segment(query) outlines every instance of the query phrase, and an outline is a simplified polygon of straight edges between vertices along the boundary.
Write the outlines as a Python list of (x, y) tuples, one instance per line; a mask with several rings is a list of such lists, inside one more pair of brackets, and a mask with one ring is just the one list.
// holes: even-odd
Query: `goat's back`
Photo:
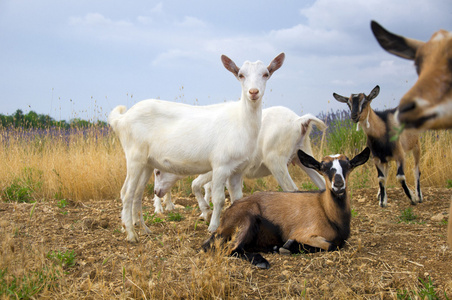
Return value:
[(248, 114), (242, 111), (241, 101), (230, 102), (207, 106), (195, 106), (179, 103), (152, 99), (139, 102), (119, 116), (117, 108), (111, 114), (111, 120), (123, 146), (124, 150), (132, 155), (142, 155), (150, 159), (149, 161), (154, 167), (164, 171), (184, 175), (205, 173), (213, 169), (211, 163), (214, 162), (220, 165), (236, 160), (233, 164), (237, 165), (248, 159), (255, 147), (261, 121), (261, 112)]

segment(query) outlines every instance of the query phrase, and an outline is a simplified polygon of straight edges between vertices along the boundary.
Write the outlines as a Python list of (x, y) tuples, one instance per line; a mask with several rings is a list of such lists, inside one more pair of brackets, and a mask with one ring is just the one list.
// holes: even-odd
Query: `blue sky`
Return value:
[(376, 84), (380, 85), (381, 91), (372, 106), (377, 109), (393, 108), (417, 78), (412, 62), (392, 56), (380, 48), (370, 30), (370, 20), (375, 20), (392, 32), (422, 40), (428, 40), (433, 32), (441, 28), (452, 31), (452, 2), (448, 0), (379, 0), (357, 1), (346, 0), (286, 1), (131, 1), (91, 0), (55, 1), (1, 0), (0, 8), (0, 114), (12, 114), (17, 109), (52, 115), (56, 120), (76, 118), (105, 120), (109, 111), (119, 104), (130, 106), (143, 99), (156, 98), (199, 105), (212, 104), (229, 100), (238, 100), (240, 93), (240, 83), (221, 65), (220, 56), (226, 54), (240, 66), (246, 60), (262, 60), (266, 65), (281, 52), (286, 52), (285, 64), (268, 81), (263, 103), (264, 107), (283, 105), (299, 114), (324, 112), (347, 108), (332, 98), (333, 92), (345, 95), (361, 92), (369, 93)]

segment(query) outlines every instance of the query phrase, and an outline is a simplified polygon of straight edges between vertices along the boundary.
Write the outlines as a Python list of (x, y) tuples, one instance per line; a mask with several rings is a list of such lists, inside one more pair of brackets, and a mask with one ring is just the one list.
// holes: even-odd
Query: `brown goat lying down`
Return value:
[(220, 238), (224, 241), (230, 240), (235, 233), (237, 234), (233, 249), (230, 254), (247, 260), (258, 267), (266, 269), (270, 267), (268, 261), (256, 252), (264, 252), (297, 253), (303, 251), (331, 251), (343, 247), (350, 234), (350, 222), (351, 216), (350, 201), (347, 191), (348, 176), (354, 168), (365, 163), (368, 159), (371, 149), (367, 148), (351, 160), (342, 155), (327, 156), (320, 162), (302, 151), (298, 151), (299, 160), (307, 167), (314, 169), (324, 176), (326, 183), (326, 190), (310, 192), (261, 192), (236, 201), (225, 211), (221, 219), (220, 226), (202, 246), (205, 251), (212, 247), (216, 239)]

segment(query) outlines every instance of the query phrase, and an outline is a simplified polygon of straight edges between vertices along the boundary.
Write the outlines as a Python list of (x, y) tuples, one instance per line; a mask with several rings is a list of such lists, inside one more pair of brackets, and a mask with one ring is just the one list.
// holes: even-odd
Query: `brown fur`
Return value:
[[(237, 238), (231, 254), (237, 254), (261, 268), (268, 268), (269, 264), (262, 256), (246, 251), (273, 251), (281, 249), (300, 251), (300, 248), (294, 249), (293, 245), (328, 251), (337, 249), (343, 246), (350, 233), (350, 221), (351, 217), (350, 202), (347, 191), (347, 182), (350, 172), (356, 167), (366, 162), (371, 151), (367, 148), (350, 161), (344, 155), (337, 155), (333, 157), (325, 157), (320, 163), (299, 149), (298, 154), (300, 160), (306, 167), (314, 169), (324, 176), (326, 183), (326, 190), (319, 192), (266, 192), (258, 193), (234, 202), (224, 213), (221, 219), (219, 228), (203, 246), (204, 250), (210, 248), (213, 241), (218, 237), (228, 241), (237, 231)], [(333, 160), (340, 160), (340, 166), (333, 164)]]
[[(417, 81), (414, 85), (402, 98), (399, 105), (399, 112), (398, 116), (399, 120), (408, 126), (420, 129), (452, 129), (452, 67), (451, 63), (452, 59), (452, 34), (444, 29), (434, 33), (429, 41), (425, 42), (399, 36), (389, 32), (373, 20), (370, 25), (377, 40), (384, 49), (393, 54), (404, 58), (414, 60), (419, 77)], [(452, 247), (452, 200), (449, 218), (448, 238), (449, 246)]]
[[(348, 197), (346, 201), (346, 208), (342, 211), (328, 199), (331, 197), (329, 190), (323, 193), (296, 193), (268, 192), (256, 193), (250, 196), (237, 201), (225, 212), (221, 221), (220, 226), (217, 231), (223, 237), (230, 238), (235, 232), (237, 228), (246, 228), (248, 224), (243, 224), (248, 221), (247, 215), (260, 215), (267, 219), (276, 225), (280, 226), (282, 233), (282, 239), (285, 241), (292, 239), (300, 243), (323, 249), (326, 251), (330, 248), (330, 243), (322, 241), (325, 240), (330, 241), (335, 239), (337, 233), (335, 228), (331, 227), (330, 220), (343, 227), (344, 214), (350, 215), (350, 202)], [(321, 241), (316, 237), (323, 237)], [(241, 241), (238, 236), (237, 240)]]
[(415, 61), (416, 66), (419, 77), (417, 81), (414, 85), (402, 98), (399, 105), (399, 113), (398, 117), (400, 121), (410, 127), (421, 129), (443, 129), (452, 128), (452, 68), (450, 62), (452, 59), (452, 34), (445, 30), (440, 30), (432, 35), (431, 39), (426, 42), (403, 37), (389, 32), (376, 22), (372, 21), (371, 26), (376, 39), (385, 50), (395, 55)]
[[(380, 89), (377, 85), (368, 96), (363, 93), (357, 94), (352, 94), (349, 98), (333, 93), (334, 98), (338, 101), (343, 103), (347, 103), (351, 111), (351, 116), (353, 121), (359, 124), (367, 136), (367, 145), (371, 148), (375, 164), (379, 172), (380, 189), (378, 194), (379, 204), (383, 207), (387, 205), (387, 196), (385, 188), (386, 184), (389, 161), (396, 161), (398, 170), (397, 171), (398, 178), (407, 196), (410, 200), (412, 205), (422, 201), (422, 195), (420, 189), (420, 173), (419, 169), (420, 155), (420, 148), (419, 135), (416, 130), (404, 130), (399, 134), (393, 129), (400, 126), (395, 115), (395, 109), (377, 113), (371, 108), (371, 102), (378, 94)], [(408, 188), (404, 177), (405, 155), (408, 151), (413, 151), (415, 166), (414, 170), (416, 183), (416, 191), (414, 196)], [(396, 137), (396, 141), (391, 141), (392, 137)], [(399, 166), (401, 170), (399, 174)]]
[[(389, 136), (394, 136), (398, 134), (393, 129), (401, 126), (393, 113), (388, 113), (388, 124), (386, 125), (382, 119), (376, 114), (369, 104), (360, 115), (360, 119), (359, 124), (367, 136), (371, 136), (377, 138), (386, 135), (386, 128), (390, 129)], [(397, 145), (393, 153), (393, 157), (387, 157), (387, 161), (395, 161), (400, 164), (404, 164), (405, 158), (405, 154), (410, 151), (413, 151), (413, 155), (415, 162), (415, 166), (419, 166), (420, 158), (420, 148), (419, 135), (418, 130), (408, 129), (402, 131), (399, 135), (395, 145)], [(366, 116), (369, 115), (369, 123), (372, 124), (369, 129), (366, 124)], [(383, 163), (377, 158), (376, 158), (378, 163)]]

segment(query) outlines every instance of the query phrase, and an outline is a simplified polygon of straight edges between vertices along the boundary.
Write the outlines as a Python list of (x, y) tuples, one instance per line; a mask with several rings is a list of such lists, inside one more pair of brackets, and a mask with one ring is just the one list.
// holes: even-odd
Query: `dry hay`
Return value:
[[(180, 221), (169, 221), (166, 214), (157, 216), (164, 222), (147, 222), (153, 233), (149, 236), (140, 235), (140, 244), (130, 244), (125, 241), (125, 234), (120, 232), (120, 218), (121, 204), (119, 200), (92, 201), (81, 203), (69, 202), (67, 207), (60, 208), (56, 200), (44, 201), (33, 204), (0, 203), (1, 269), (7, 268), (18, 277), (37, 269), (55, 265), (56, 261), (46, 257), (49, 251), (74, 251), (76, 255), (75, 266), (58, 266), (53, 269), (59, 275), (54, 284), (43, 287), (38, 294), (40, 298), (65, 299), (131, 298), (154, 299), (201, 299), (205, 298), (232, 299), (280, 299), (305, 297), (315, 299), (392, 299), (405, 292), (412, 295), (422, 287), (420, 279), (426, 282), (432, 280), (437, 295), (443, 298), (446, 291), (450, 299), (452, 294), (451, 250), (446, 245), (447, 213), (452, 194), (452, 190), (427, 188), (423, 189), (425, 202), (412, 207), (413, 213), (418, 216), (414, 223), (399, 223), (400, 212), (411, 206), (400, 188), (389, 188), (389, 207), (382, 209), (377, 206), (376, 189), (352, 190), (354, 215), (352, 219), (352, 234), (345, 249), (335, 252), (284, 256), (276, 254), (264, 254), (271, 264), (270, 270), (260, 270), (244, 261), (218, 254), (205, 253), (197, 251), (204, 240), (208, 238), (207, 224), (197, 218), (199, 212), (194, 198), (177, 198), (178, 212), (184, 218)], [(147, 200), (144, 204), (149, 215), (153, 214), (152, 202)]]

